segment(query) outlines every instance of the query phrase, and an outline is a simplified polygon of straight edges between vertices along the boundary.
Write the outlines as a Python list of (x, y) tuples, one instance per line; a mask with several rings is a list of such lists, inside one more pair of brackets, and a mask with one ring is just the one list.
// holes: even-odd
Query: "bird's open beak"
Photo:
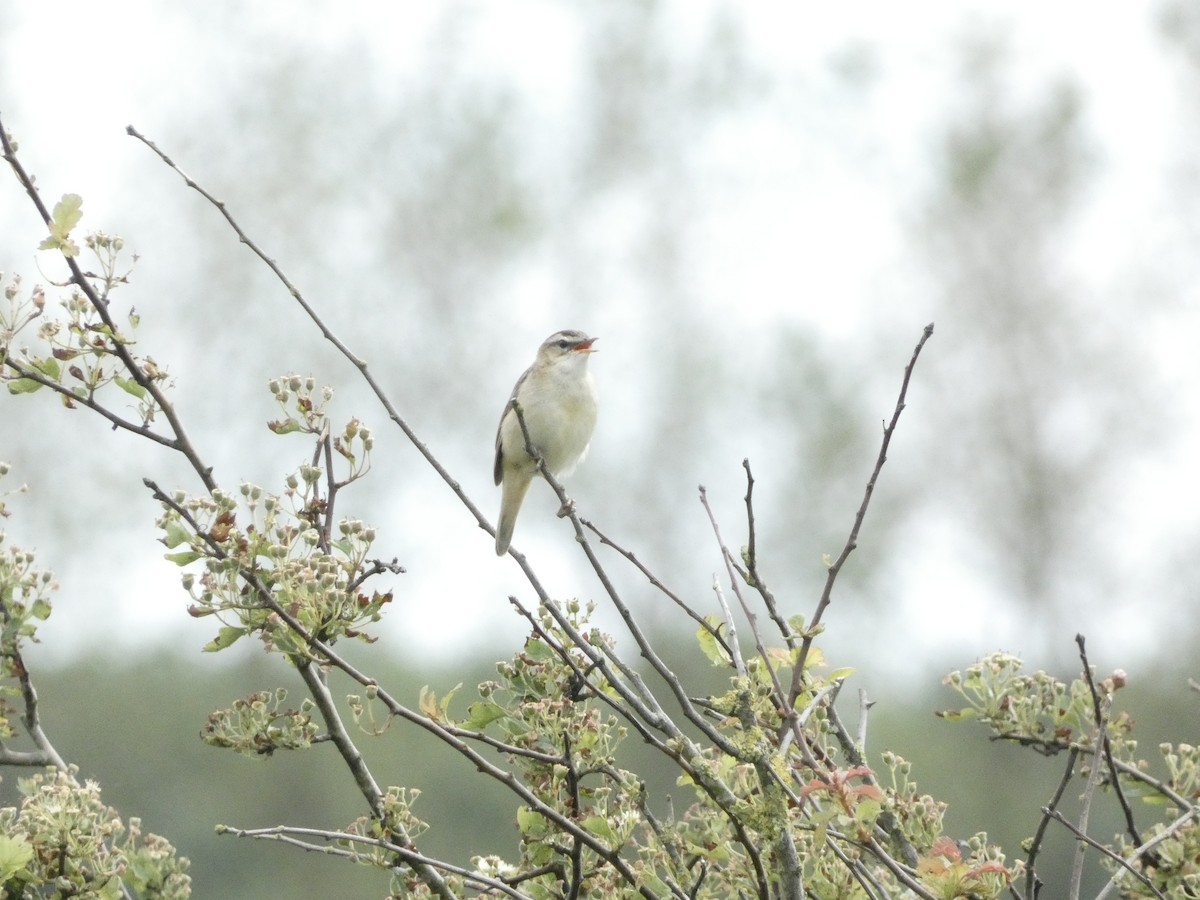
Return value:
[(597, 352), (592, 348), (592, 344), (599, 338), (591, 337), (577, 343), (573, 348), (575, 351), (592, 352)]

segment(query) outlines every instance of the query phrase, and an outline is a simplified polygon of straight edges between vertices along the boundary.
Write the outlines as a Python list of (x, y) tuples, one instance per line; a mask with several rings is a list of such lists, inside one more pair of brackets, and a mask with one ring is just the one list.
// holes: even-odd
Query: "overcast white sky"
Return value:
[[(802, 278), (804, 287), (783, 300), (770, 290), (745, 291), (745, 270), (704, 272), (715, 290), (761, 298), (763, 316), (785, 313), (806, 318), (831, 340), (845, 340), (859, 329), (872, 282), (901, 263), (899, 196), (930, 176), (925, 158), (930, 124), (943, 115), (954, 83), (954, 39), (981, 22), (1009, 34), (1015, 65), (1027, 91), (1041, 91), (1048, 75), (1071, 74), (1086, 90), (1088, 125), (1102, 151), (1102, 189), (1094, 193), (1096, 228), (1084, 228), (1074, 249), (1098, 285), (1112, 279), (1120, 259), (1113, 242), (1151, 241), (1156, 212), (1162, 203), (1160, 174), (1177, 139), (1172, 70), (1155, 35), (1150, 4), (1113, 4), (1100, 11), (1094, 3), (1020, 4), (955, 0), (821, 4), (751, 0), (738, 4), (758, 61), (782, 77), (792, 74), (810, 90), (831, 78), (829, 60), (869, 47), (881, 73), (868, 110), (874, 129), (894, 141), (886, 166), (864, 179), (862, 167), (839, 156), (839, 142), (798, 170), (791, 159), (772, 158), (773, 121), (745, 121), (727, 145), (731, 156), (755, 145), (764, 186), (739, 198), (733, 213), (750, 222), (776, 222), (776, 228), (744, 228), (744, 245), (735, 245), (737, 229), (721, 233), (729, 256), (749, 261), (765, 286)], [(8, 128), (22, 140), (27, 164), (36, 170), (48, 197), (69, 190), (83, 192), (93, 224), (120, 206), (127, 173), (146, 168), (145, 151), (123, 133), (129, 123), (153, 136), (191, 103), (215, 90), (223, 91), (220, 35), (194, 33), (176, 6), (150, 0), (112, 0), (106, 3), (12, 3), (0, 16), (4, 30), (0, 111)], [(424, 61), (429, 29), (447, 4), (272, 2), (213, 5), (215, 15), (268, 41), (358, 45), (366, 73), (399, 73)], [(461, 3), (478, 66), (516, 72), (551, 121), (571, 102), (570, 64), (577, 35), (561, 3), (510, 1), (503, 4)], [(1161, 335), (1163, 367), (1178, 378), (1188, 377), (1196, 319)], [(995, 610), (960, 606), (929, 614), (955, 615), (958, 633), (997, 630)], [(713, 3), (679, 0), (668, 4), (681, 37), (702, 22)], [(167, 631), (186, 629), (187, 643), (200, 643), (179, 604), (158, 603), (153, 614)], [(795, 272), (794, 245), (819, 241), (836, 248), (840, 234), (847, 252), (821, 254), (801, 273)], [(22, 251), (0, 247), (0, 265), (28, 270)], [(146, 576), (150, 584), (174, 586), (174, 576), (158, 567)], [(1194, 435), (1180, 443), (1180, 467), (1198, 443)], [(783, 189), (775, 182), (783, 171), (806, 182)], [(493, 630), (494, 620), (480, 616), (475, 638)], [(0, 204), (10, 207), (23, 201), (10, 187)], [(1011, 622), (997, 633), (1019, 634), (1021, 623)], [(916, 328), (901, 341), (905, 351), (920, 333)], [(1129, 231), (1114, 233), (1114, 221), (1131, 222)], [(406, 611), (436, 619), (444, 610)], [(807, 198), (802, 211), (790, 200), (798, 194)], [(808, 306), (796, 306), (796, 296), (814, 298)], [(1160, 483), (1171, 473), (1147, 475)]]

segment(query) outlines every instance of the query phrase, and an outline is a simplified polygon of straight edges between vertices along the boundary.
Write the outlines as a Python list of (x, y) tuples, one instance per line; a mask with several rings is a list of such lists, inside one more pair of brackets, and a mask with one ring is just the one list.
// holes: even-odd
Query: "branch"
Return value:
[[(785, 716), (788, 708), (786, 695), (778, 678), (778, 674), (763, 641), (760, 629), (757, 624), (757, 617), (751, 609), (742, 593), (734, 576), (735, 563), (731, 554), (720, 533), (719, 527), (708, 501), (705, 489), (701, 486), (700, 491), (701, 501), (708, 517), (724, 561), (733, 591), (738, 600), (754, 638), (756, 649), (763, 664), (770, 677), (776, 704), (781, 717)], [(718, 597), (730, 623), (730, 638), (736, 651), (736, 634), (733, 629), (732, 617), (718, 589)], [(744, 665), (739, 665), (739, 673), (745, 675)], [(740, 653), (735, 659), (740, 663)]]
[(673, 591), (660, 581), (657, 576), (630, 551), (619, 545), (604, 533), (590, 520), (581, 519), (582, 524), (599, 538), (601, 544), (611, 547), (630, 562), (647, 578), (650, 583), (664, 594), (716, 641), (732, 659), (732, 650), (719, 629), (714, 627), (702, 616), (694, 610)]
[[(242, 569), (241, 575), (261, 605), (277, 616), (328, 664), (340, 670), (363, 687), (371, 689), (377, 699), (392, 714), (424, 729), (469, 760), (476, 769), (503, 784), (529, 807), (590, 848), (619, 874), (621, 878), (649, 900), (654, 900), (654, 895), (645, 885), (641, 885), (633, 872), (617, 851), (612, 850), (577, 823), (544, 801), (514, 774), (494, 764), (438, 721), (408, 708), (397, 700), (374, 680), (359, 670), (326, 643), (318, 638), (284, 608), (254, 570)], [(202, 531), (188, 511), (166, 494), (150, 479), (145, 479), (146, 485), (153, 491), (155, 498), (179, 513), (210, 547), (215, 557), (225, 560), (228, 556), (218, 542)], [(579, 643), (587, 645), (580, 635)]]
[(290, 280), (275, 261), (270, 257), (249, 237), (229, 211), (225, 203), (219, 200), (182, 171), (171, 158), (153, 142), (131, 125), (126, 128), (128, 134), (142, 142), (183, 179), (187, 186), (196, 191), (218, 210), (239, 238), (275, 275), (326, 339), (356, 368), (391, 419), (473, 516), (481, 529), (494, 536), (494, 531), (487, 519), (464, 492), (459, 484), (428, 448), (398, 411), (369, 370), (367, 362), (359, 357), (332, 332), (301, 292)]
[[(211, 467), (206, 466), (198, 456), (174, 408), (157, 382), (148, 376), (130, 352), (124, 341), (115, 338), (111, 340), (113, 353), (138, 384), (148, 392), (166, 419), (174, 436), (170, 446), (185, 456), (209, 492), (216, 489)], [(87, 298), (101, 320), (113, 335), (119, 335), (120, 331), (111, 315), (107, 304), (98, 294), (74, 257), (64, 255), (63, 258), (71, 273), (71, 280)], [(34, 204), (44, 223), (49, 227), (52, 221), (51, 214), (42, 201), (36, 186), (17, 158), (1, 121), (0, 123), (0, 144), (3, 148), (3, 158), (7, 161)]]
[(25, 365), (9, 357), (4, 360), (5, 364), (23, 378), (34, 381), (54, 391), (73, 403), (77, 403), (96, 412), (113, 424), (113, 430), (122, 429), (172, 449), (178, 449), (176, 440), (157, 433), (147, 424), (137, 424), (121, 417), (97, 403), (91, 393), (80, 395), (36, 369)]
[(425, 856), (411, 849), (399, 846), (383, 840), (349, 833), (292, 826), (278, 826), (255, 829), (240, 829), (223, 825), (217, 827), (217, 834), (276, 841), (298, 847), (307, 851), (337, 856), (357, 861), (359, 856), (355, 851), (315, 843), (302, 837), (314, 838), (329, 842), (334, 841), (352, 843), (383, 849), (403, 857), (404, 862), (416, 869), (421, 866), (428, 866), (462, 877), (470, 883), (497, 891), (516, 900), (533, 900), (529, 896), (513, 889), (501, 880), (436, 859)]
[[(525, 439), (526, 451), (535, 461), (539, 471), (554, 491), (574, 528), (577, 540), (637, 645), (641, 656), (647, 660), (671, 691), (687, 719), (702, 730), (705, 736), (727, 755), (739, 758), (739, 753), (734, 743), (712, 726), (690, 700), (680, 680), (659, 656), (622, 599), (596, 556), (575, 511), (574, 504), (560, 483), (547, 468), (539, 450), (531, 443), (521, 404), (513, 400), (511, 404)], [(537, 584), (536, 588), (544, 605), (560, 625), (566, 627), (570, 625)], [(517, 559), (531, 582), (536, 580), (523, 555), (510, 548), (510, 555)], [(590, 647), (590, 643), (581, 639), (583, 649)], [(632, 674), (624, 667), (627, 676)], [(663, 712), (663, 719), (670, 721)]]
[(747, 514), (748, 540), (745, 556), (746, 571), (738, 570), (747, 583), (758, 591), (763, 600), (769, 615), (778, 628), (789, 649), (795, 650), (795, 636), (787, 621), (780, 615), (773, 595), (763, 580), (757, 566), (756, 527), (753, 503), (753, 491), (755, 482), (750, 465), (749, 458), (744, 458), (743, 465), (747, 479), (747, 488), (744, 500)]
[[(1096, 754), (1094, 754), (1081, 800), (1078, 827), (1067, 825), (1082, 839), (1077, 845), (1073, 862), (1069, 893), (1071, 900), (1079, 900), (1082, 883), (1085, 851), (1088, 844), (1097, 845), (1086, 834), (1090, 818), (1090, 814), (1101, 769)], [(1099, 720), (1095, 727), (1095, 746), (1100, 747), (1106, 738), (1108, 716), (1106, 703), (1105, 708), (1097, 711)], [(1055, 811), (1054, 816), (1057, 820), (1067, 823), (1065, 819)]]
[(1200, 812), (1200, 808), (1194, 807), (1178, 817), (1164, 830), (1136, 848), (1130, 855), (1122, 860), (1121, 868), (1115, 872), (1103, 890), (1097, 895), (1096, 900), (1104, 900), (1116, 888), (1119, 881), (1126, 870), (1133, 872), (1136, 876), (1145, 881), (1139, 872), (1133, 868), (1133, 863), (1147, 855), (1153, 848), (1173, 835)]
[(886, 460), (889, 446), (900, 416), (906, 405), (906, 397), (912, 373), (922, 349), (934, 332), (934, 324), (930, 323), (925, 328), (905, 369), (897, 402), (890, 421), (885, 426), (880, 450), (846, 543), (838, 557), (829, 568), (825, 585), (813, 618), (806, 626), (797, 662), (794, 667), (788, 707), (793, 706), (800, 692), (806, 660), (824, 612), (831, 602), (833, 586), (846, 560), (856, 547), (859, 533), (879, 475)]
[(1086, 638), (1081, 634), (1077, 634), (1076, 638), (1084, 674), (1093, 702), (1094, 718), (1102, 739), (1102, 747), (1106, 764), (1110, 774), (1110, 781), (1124, 814), (1126, 829), (1134, 845), (1141, 844), (1142, 838), (1138, 831), (1131, 806), (1125, 794), (1118, 776), (1106, 723), (1108, 717), (1102, 714), (1102, 703), (1092, 673), (1086, 650)]
[[(1130, 872), (1161, 900), (1169, 900), (1162, 893), (1155, 888), (1148, 878), (1106, 846), (1092, 838), (1057, 811), (1043, 808), (1043, 813), (1063, 825), (1074, 835), (1081, 846), (1090, 846), (1109, 858), (1126, 870)], [(1072, 889), (1072, 897), (1078, 898), (1078, 883), (1073, 880)]]
[(1072, 777), (1080, 750), (1071, 746), (1066, 767), (1055, 792), (1048, 806), (1043, 808), (1043, 816), (1031, 842), (1026, 861), (1026, 893), (1031, 900), (1036, 897), (1041, 885), (1035, 871), (1035, 862), (1050, 821)]

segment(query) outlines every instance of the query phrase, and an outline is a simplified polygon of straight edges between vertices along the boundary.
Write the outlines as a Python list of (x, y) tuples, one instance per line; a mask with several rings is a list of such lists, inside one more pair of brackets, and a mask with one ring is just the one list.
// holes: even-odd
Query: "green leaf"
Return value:
[(55, 206), (52, 213), (50, 225), (50, 236), (41, 242), (38, 249), (58, 249), (67, 257), (78, 256), (79, 248), (70, 237), (70, 231), (77, 226), (82, 217), (82, 196), (75, 194), (64, 194), (62, 198)]
[(19, 872), (26, 867), (33, 857), (33, 848), (24, 838), (0, 834), (0, 884), (6, 884)]
[(233, 626), (224, 626), (219, 631), (218, 636), (203, 647), (204, 652), (216, 652), (225, 649), (233, 644), (247, 633), (247, 629)]
[(33, 361), (33, 366), (43, 374), (55, 380), (60, 379), (60, 368), (56, 359), (52, 356), (44, 359)]
[(421, 712), (426, 716), (436, 721), (440, 720), (440, 711), (437, 702), (437, 697), (435, 692), (426, 685), (420, 689), (419, 694), (418, 705)]
[(77, 194), (64, 194), (61, 200), (56, 204), (52, 213), (52, 230), (64, 234), (68, 233), (78, 224), (82, 217), (82, 197)]
[(587, 831), (611, 844), (616, 843), (617, 837), (610, 824), (606, 818), (601, 816), (589, 816), (583, 820), (582, 825)]
[(132, 379), (128, 379), (114, 375), (114, 381), (126, 392), (139, 399), (144, 399), (148, 393), (145, 388)]
[(545, 830), (546, 820), (538, 813), (525, 806), (518, 808), (516, 816), (519, 831), (524, 835), (529, 835), (536, 830), (540, 832)]
[(190, 531), (186, 528), (178, 521), (169, 521), (164, 528), (165, 533), (163, 539), (163, 543), (169, 548), (173, 548), (182, 544), (190, 542), (192, 536)]
[(491, 723), (505, 717), (508, 713), (504, 708), (492, 701), (480, 701), (468, 706), (468, 719), (462, 723), (462, 727), (473, 730), (482, 730)]
[(181, 567), (185, 566), (203, 557), (202, 553), (194, 551), (186, 551), (178, 553), (166, 554), (163, 557)]
[(463, 684), (460, 682), (443, 696), (439, 707), (442, 714), (446, 716), (451, 702), (455, 696), (461, 689)]
[(16, 395), (33, 393), (43, 387), (41, 383), (29, 378), (19, 378), (8, 382), (7, 386), (10, 394)]
[(854, 819), (858, 822), (864, 824), (873, 825), (882, 810), (881, 804), (876, 800), (869, 798), (862, 798), (854, 810)]
[(539, 662), (543, 662), (553, 660), (556, 656), (555, 652), (549, 645), (542, 641), (530, 638), (532, 639), (527, 640), (524, 649), (525, 653), (533, 660)]
[[(701, 628), (696, 631), (697, 640), (701, 650), (714, 666), (728, 665), (732, 661), (724, 647), (708, 629)], [(705, 621), (717, 631), (722, 626), (722, 620), (712, 614), (705, 616)]]
[(276, 434), (283, 435), (292, 433), (300, 430), (302, 425), (296, 420), (290, 417), (282, 421), (272, 421), (268, 422), (268, 428)]
[(834, 681), (847, 678), (855, 673), (855, 667), (844, 667), (833, 670), (829, 673), (828, 678), (829, 681)]

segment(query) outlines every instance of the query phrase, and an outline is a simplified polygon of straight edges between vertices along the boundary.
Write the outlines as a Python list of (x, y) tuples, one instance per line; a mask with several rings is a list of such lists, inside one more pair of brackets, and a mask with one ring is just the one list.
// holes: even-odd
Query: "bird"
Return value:
[(586, 455), (597, 418), (597, 398), (588, 363), (596, 339), (579, 330), (567, 329), (553, 333), (540, 345), (534, 362), (518, 379), (501, 416), (495, 442), (494, 481), (502, 488), (501, 505), (495, 536), (495, 551), (500, 557), (508, 551), (517, 515), (537, 469), (536, 460), (527, 452), (525, 436), (513, 407), (514, 401), (520, 404), (530, 443), (541, 455), (547, 469), (555, 478), (568, 475)]

